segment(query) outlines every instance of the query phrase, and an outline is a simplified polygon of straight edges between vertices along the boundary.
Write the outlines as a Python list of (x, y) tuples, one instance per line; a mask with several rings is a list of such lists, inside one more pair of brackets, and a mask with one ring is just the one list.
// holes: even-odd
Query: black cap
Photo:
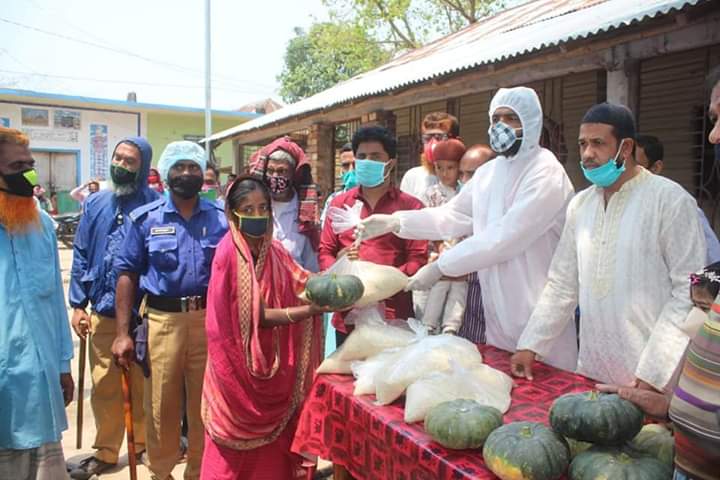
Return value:
[(619, 140), (626, 138), (634, 139), (636, 134), (635, 121), (633, 113), (625, 106), (606, 102), (595, 105), (588, 110), (581, 121), (582, 124), (589, 123), (600, 123), (610, 125), (614, 127)]

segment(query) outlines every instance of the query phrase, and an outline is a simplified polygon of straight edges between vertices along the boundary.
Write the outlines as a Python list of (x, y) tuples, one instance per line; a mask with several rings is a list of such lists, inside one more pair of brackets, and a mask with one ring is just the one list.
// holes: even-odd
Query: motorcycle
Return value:
[(81, 215), (81, 213), (73, 213), (69, 214), (58, 215), (53, 218), (56, 224), (56, 235), (59, 240), (63, 242), (66, 246), (71, 247), (73, 243), (75, 233), (77, 229)]

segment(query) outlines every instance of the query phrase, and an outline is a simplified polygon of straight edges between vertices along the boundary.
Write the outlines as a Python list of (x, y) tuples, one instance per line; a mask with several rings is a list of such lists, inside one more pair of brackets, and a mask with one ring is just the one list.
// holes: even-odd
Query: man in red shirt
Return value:
[[(397, 144), (395, 139), (387, 129), (377, 126), (361, 127), (353, 136), (352, 142), (358, 186), (351, 189), (335, 197), (330, 205), (342, 209), (345, 205), (352, 206), (357, 200), (363, 203), (361, 219), (377, 213), (389, 214), (401, 210), (423, 209), (423, 205), (418, 199), (403, 192), (395, 186), (393, 179), (393, 171), (397, 164), (396, 156)], [(428, 250), (427, 241), (405, 240), (391, 234), (383, 235), (364, 242), (358, 247), (353, 245), (355, 240), (353, 228), (337, 235), (333, 232), (331, 219), (328, 215), (323, 226), (319, 250), (319, 262), (321, 270), (325, 270), (344, 254), (350, 259), (358, 259), (396, 267), (408, 276), (412, 275), (427, 262)], [(412, 296), (410, 292), (401, 292), (385, 301), (386, 318), (406, 319), (413, 316)], [(344, 323), (343, 315), (335, 313), (332, 323), (336, 330), (337, 346), (342, 344), (351, 328)]]

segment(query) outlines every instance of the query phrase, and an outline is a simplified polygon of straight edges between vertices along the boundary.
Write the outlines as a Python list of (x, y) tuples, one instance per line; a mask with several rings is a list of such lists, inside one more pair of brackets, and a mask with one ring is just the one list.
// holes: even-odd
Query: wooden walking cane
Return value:
[(78, 385), (78, 387), (76, 429), (76, 449), (82, 449), (84, 405), (84, 384), (86, 360), (87, 342), (87, 337), (81, 337), (79, 347)]
[(126, 367), (121, 367), (122, 375), (122, 389), (124, 405), (124, 413), (125, 425), (127, 437), (128, 460), (130, 471), (130, 480), (137, 480), (137, 474), (136, 455), (134, 439), (134, 428), (132, 410), (132, 394), (130, 386), (130, 372), (131, 364)]

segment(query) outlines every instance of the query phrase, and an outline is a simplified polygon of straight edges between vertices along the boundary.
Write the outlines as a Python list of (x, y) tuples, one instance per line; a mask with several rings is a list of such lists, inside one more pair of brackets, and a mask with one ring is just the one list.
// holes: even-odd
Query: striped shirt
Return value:
[(714, 303), (708, 319), (690, 344), (680, 378), (672, 399), (669, 413), (671, 420), (675, 423), (676, 469), (689, 478), (707, 480), (720, 478), (720, 304)]

